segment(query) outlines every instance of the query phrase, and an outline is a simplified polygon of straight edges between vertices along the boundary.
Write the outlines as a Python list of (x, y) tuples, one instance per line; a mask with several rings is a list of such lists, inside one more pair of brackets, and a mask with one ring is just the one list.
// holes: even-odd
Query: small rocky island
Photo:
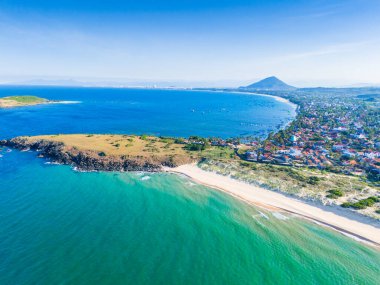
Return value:
[(162, 167), (174, 167), (199, 160), (199, 155), (188, 150), (182, 142), (172, 138), (166, 138), (142, 135), (141, 136), (129, 135), (96, 135), (76, 134), (74, 135), (56, 135), (25, 137), (19, 137), (8, 140), (0, 141), (0, 146), (5, 146), (23, 150), (33, 150), (39, 152), (39, 157), (46, 157), (57, 163), (71, 165), (79, 170), (88, 171), (147, 171), (152, 172), (162, 170)]
[(54, 101), (43, 98), (42, 98), (35, 96), (8, 96), (10, 97), (6, 97), (0, 98), (0, 108), (10, 108), (14, 107), (31, 106), (35, 105), (46, 104), (56, 103), (59, 101)]

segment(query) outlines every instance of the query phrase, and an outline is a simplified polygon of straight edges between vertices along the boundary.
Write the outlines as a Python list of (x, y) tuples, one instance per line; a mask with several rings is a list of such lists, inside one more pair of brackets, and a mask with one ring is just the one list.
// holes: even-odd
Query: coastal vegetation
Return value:
[[(289, 125), (275, 133), (270, 133), (266, 138), (250, 137), (240, 137), (224, 139), (215, 137), (209, 138), (194, 136), (187, 138), (156, 137), (147, 134), (137, 135), (104, 135), (88, 134), (24, 137), (3, 143), (20, 148), (45, 149), (46, 151), (40, 155), (52, 158), (61, 163), (70, 164), (84, 170), (117, 170), (126, 171), (135, 170), (158, 171), (164, 167), (175, 167), (183, 164), (199, 162), (201, 169), (215, 172), (270, 189), (325, 204), (342, 206), (375, 218), (380, 219), (379, 207), (380, 185), (380, 115), (379, 106), (376, 100), (367, 100), (367, 94), (377, 94), (379, 90), (314, 88), (314, 89), (292, 89), (279, 91), (243, 89), (247, 92), (255, 92), (282, 97), (298, 105), (297, 116)], [(39, 102), (36, 98), (22, 97), (14, 99), (23, 102)]]
[(172, 158), (176, 165), (191, 162), (196, 162), (202, 159), (218, 159), (227, 160), (235, 157), (233, 149), (219, 146), (211, 146), (208, 139), (193, 136), (188, 139), (181, 138), (159, 137), (144, 134), (142, 135), (127, 135), (105, 134), (78, 134), (62, 135), (59, 134), (55, 135), (49, 135), (26, 137), (20, 137), (28, 143), (35, 143), (39, 141), (45, 141), (58, 143), (62, 143), (67, 151), (74, 150), (88, 153), (93, 152), (100, 156), (121, 157), (137, 157), (143, 159), (154, 158), (160, 160), (164, 160), (168, 158)]
[(333, 189), (326, 192), (330, 193), (326, 195), (327, 198), (336, 199), (343, 196), (344, 194), (342, 190), (340, 189)]
[[(362, 199), (356, 202), (346, 202), (341, 205), (343, 207), (348, 208), (361, 209), (365, 209), (368, 207), (372, 207), (375, 203), (380, 202), (380, 198), (378, 197), (372, 196), (365, 199)], [(377, 214), (377, 211), (376, 212)]]
[[(303, 167), (298, 168), (280, 165), (242, 161), (236, 158), (228, 160), (204, 159), (199, 163), (199, 167), (204, 170), (231, 177), (238, 180), (274, 191), (278, 191), (287, 194), (306, 200), (313, 201), (327, 205), (334, 205), (338, 206), (347, 203), (351, 203), (346, 205), (350, 205), (360, 201), (372, 197), (380, 197), (380, 192), (379, 188), (362, 180), (358, 177)], [(374, 202), (366, 203), (367, 207), (348, 207), (360, 213), (376, 219), (380, 219), (380, 215), (377, 211), (376, 205), (380, 206), (380, 200), (370, 200)]]
[(378, 186), (357, 176), (335, 173), (324, 169), (312, 168), (305, 166), (293, 167), (282, 165), (243, 160), (239, 152), (242, 147), (235, 146), (232, 141), (224, 145), (221, 140), (213, 138), (207, 139), (194, 136), (187, 138), (158, 137), (149, 135), (74, 134), (72, 135), (51, 135), (27, 137), (21, 137), (6, 141), (1, 141), (0, 145), (8, 146), (22, 149), (31, 149), (38, 150), (41, 156), (49, 158), (56, 162), (72, 165), (81, 170), (91, 171), (95, 170), (116, 171), (160, 171), (164, 167), (174, 167), (191, 163), (197, 163), (201, 169), (227, 176), (268, 189), (285, 193), (303, 199), (315, 201), (328, 205), (340, 205), (380, 220), (380, 214), (377, 212), (380, 200), (372, 199), (380, 196), (380, 190)]
[(42, 98), (35, 96), (10, 96), (6, 97), (0, 98), (0, 108), (20, 107), (23, 106), (29, 106), (41, 104), (44, 104), (52, 102), (52, 101)]
[[(165, 137), (158, 137), (147, 135), (122, 135), (104, 134), (100, 135), (90, 134), (74, 134), (72, 135), (51, 135), (27, 137), (20, 137), (9, 140), (1, 141), (0, 145), (3, 145), (20, 149), (31, 149), (39, 151), (40, 155), (51, 159), (59, 163), (70, 164), (82, 170), (131, 171), (159, 171), (164, 166), (171, 167), (200, 161), (203, 158), (216, 158), (220, 159), (233, 157), (233, 151), (230, 149), (208, 145), (205, 147), (206, 141), (197, 141), (198, 138), (186, 139), (181, 140)], [(196, 149), (192, 146), (200, 146)]]

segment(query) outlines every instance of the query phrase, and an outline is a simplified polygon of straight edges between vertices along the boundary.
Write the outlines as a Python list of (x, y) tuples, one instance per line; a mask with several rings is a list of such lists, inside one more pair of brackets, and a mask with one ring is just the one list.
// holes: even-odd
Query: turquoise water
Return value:
[[(291, 217), (285, 219), (235, 200), (224, 194), (193, 183), (185, 178), (170, 174), (118, 173), (78, 173), (65, 166), (48, 165), (34, 153), (13, 151), (8, 153), (4, 148), (0, 153), (0, 284), (12, 285), (37, 284), (226, 284), (378, 284), (380, 253), (349, 238), (311, 223)], [(67, 133), (149, 133), (172, 136), (186, 136), (193, 135), (229, 137), (243, 135), (264, 136), (292, 119), (295, 114), (294, 108), (271, 98), (252, 95), (179, 91), (84, 88), (0, 87), (0, 96), (28, 94), (52, 99), (78, 101), (79, 104), (62, 104), (0, 110), (0, 139), (21, 135)]]
[(311, 223), (288, 216), (286, 220), (276, 218), (272, 213), (254, 208), (221, 193), (193, 183), (185, 178), (170, 174), (118, 173), (78, 173), (65, 166), (46, 165), (42, 159), (36, 159), (34, 153), (22, 153), (14, 151), (0, 158), (0, 284), (210, 284), (378, 284), (380, 273), (380, 253), (349, 238)]

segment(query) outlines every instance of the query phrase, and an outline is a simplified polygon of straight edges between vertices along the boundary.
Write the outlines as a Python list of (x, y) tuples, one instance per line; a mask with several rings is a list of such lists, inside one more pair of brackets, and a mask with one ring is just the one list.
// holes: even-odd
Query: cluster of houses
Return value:
[[(359, 102), (351, 97), (345, 97), (344, 101), (340, 96), (309, 96), (299, 97), (295, 100), (299, 107), (297, 119), (290, 124), (286, 129), (282, 130), (263, 141), (240, 139), (225, 140), (215, 138), (208, 141), (214, 146), (229, 147), (235, 149), (236, 153), (243, 159), (249, 161), (295, 166), (307, 166), (313, 168), (325, 169), (337, 172), (356, 175), (371, 175), (376, 180), (380, 180), (380, 113), (379, 109), (370, 110), (367, 105)], [(186, 143), (195, 143), (196, 139), (190, 140)]]
[[(253, 161), (296, 166), (306, 166), (334, 170), (348, 174), (363, 175), (371, 173), (380, 177), (380, 137), (378, 126), (379, 122), (368, 122), (363, 106), (358, 106), (350, 102), (338, 105), (323, 101), (318, 103), (310, 102), (304, 102), (302, 109), (297, 119), (290, 127), (270, 138), (257, 146), (247, 150), (243, 158), (249, 161)], [(373, 131), (370, 136), (366, 132), (370, 127)]]

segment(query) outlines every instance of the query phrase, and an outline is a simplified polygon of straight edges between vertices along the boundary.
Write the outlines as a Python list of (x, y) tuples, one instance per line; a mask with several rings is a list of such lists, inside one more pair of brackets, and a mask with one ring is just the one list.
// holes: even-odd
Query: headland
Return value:
[(59, 101), (54, 101), (43, 98), (42, 98), (35, 96), (10, 96), (6, 97), (0, 98), (0, 108), (11, 108), (16, 107), (31, 106), (44, 104), (59, 103)]
[[(151, 172), (168, 171), (183, 174), (200, 183), (223, 191), (248, 203), (267, 208), (290, 212), (315, 221), (378, 246), (380, 242), (380, 223), (377, 219), (368, 218), (365, 210), (358, 215), (357, 211), (342, 208), (338, 206), (346, 199), (359, 199), (364, 195), (376, 195), (376, 189), (368, 188), (365, 193), (352, 192), (348, 187), (362, 187), (361, 183), (357, 178), (336, 174), (325, 174), (321, 172), (299, 169), (291, 170), (285, 166), (254, 165), (240, 160), (237, 151), (228, 142), (225, 146), (219, 145), (214, 141), (197, 137), (191, 137), (187, 139), (162, 137), (146, 135), (81, 134), (70, 135), (50, 135), (26, 137), (21, 137), (0, 141), (0, 145), (25, 151), (30, 150), (38, 151), (38, 157), (44, 157), (56, 163), (70, 165), (80, 171), (140, 171)], [(339, 198), (331, 196), (331, 187), (337, 183), (342, 185), (342, 189), (348, 189)], [(234, 166), (238, 167), (240, 172), (234, 172)], [(245, 176), (240, 175), (244, 172)]]

